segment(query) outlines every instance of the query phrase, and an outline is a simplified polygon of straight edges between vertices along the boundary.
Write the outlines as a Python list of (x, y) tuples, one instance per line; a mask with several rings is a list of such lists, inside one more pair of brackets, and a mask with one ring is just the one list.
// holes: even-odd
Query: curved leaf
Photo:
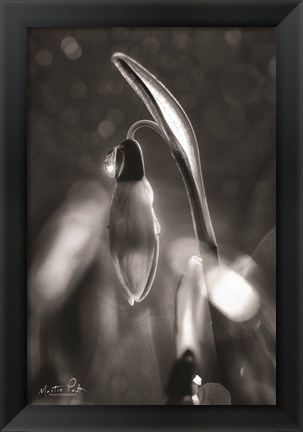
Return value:
[(190, 122), (182, 107), (174, 97), (160, 81), (140, 64), (130, 57), (122, 53), (115, 53), (112, 57), (112, 61), (130, 85), (133, 88), (143, 101), (160, 128), (169, 146), (171, 152), (178, 165), (180, 171), (185, 185), (189, 200), (196, 235), (199, 241), (203, 242), (212, 253), (211, 255), (217, 255), (217, 250), (216, 241), (209, 213), (202, 176), (198, 146), (194, 131)]

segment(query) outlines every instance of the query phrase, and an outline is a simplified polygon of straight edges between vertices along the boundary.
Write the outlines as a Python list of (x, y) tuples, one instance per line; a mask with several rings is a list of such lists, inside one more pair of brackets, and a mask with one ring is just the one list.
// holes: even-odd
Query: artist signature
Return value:
[(53, 396), (76, 396), (80, 394), (82, 393), (80, 392), (88, 392), (77, 382), (76, 378), (71, 378), (66, 385), (56, 385), (49, 387), (47, 384), (39, 389), (37, 396), (42, 396), (46, 397)]

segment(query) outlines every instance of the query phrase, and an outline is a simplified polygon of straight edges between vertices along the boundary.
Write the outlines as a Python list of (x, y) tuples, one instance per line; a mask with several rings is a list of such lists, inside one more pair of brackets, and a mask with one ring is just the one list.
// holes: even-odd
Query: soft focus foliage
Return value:
[(189, 261), (176, 293), (176, 352), (178, 359), (188, 349), (195, 354), (197, 365), (197, 372), (203, 376), (203, 380), (210, 379), (217, 365), (217, 361), (215, 348), (207, 293), (205, 284), (203, 268), (203, 261), (194, 255)]

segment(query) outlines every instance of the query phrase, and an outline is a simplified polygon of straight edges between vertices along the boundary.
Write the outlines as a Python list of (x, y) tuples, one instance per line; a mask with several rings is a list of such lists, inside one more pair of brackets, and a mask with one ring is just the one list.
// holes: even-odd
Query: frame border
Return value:
[[(141, 0), (64, 0), (0, 0), (1, 8), (1, 190), (1, 296), (0, 300), (1, 316), (0, 426), (3, 431), (69, 430), (82, 431), (98, 430), (107, 431), (144, 430), (149, 431), (240, 430), (255, 431), (302, 431), (302, 316), (303, 311), (302, 292), (302, 192), (303, 188), (302, 171), (303, 65), (303, 0), (182, 0), (155, 1)], [(277, 189), (279, 194), (277, 202), (278, 252), (277, 256), (278, 282), (277, 296), (278, 326), (277, 406), (204, 407), (200, 411), (197, 407), (149, 406), (26, 406), (26, 273), (26, 131), (27, 89), (26, 66), (27, 27), (124, 26), (173, 26), (268, 26), (277, 28)]]

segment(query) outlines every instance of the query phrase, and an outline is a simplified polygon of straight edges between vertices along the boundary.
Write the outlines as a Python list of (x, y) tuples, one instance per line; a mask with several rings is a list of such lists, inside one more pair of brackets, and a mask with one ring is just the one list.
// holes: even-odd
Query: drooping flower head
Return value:
[(110, 213), (109, 234), (110, 248), (116, 273), (122, 285), (126, 298), (131, 305), (144, 299), (149, 292), (153, 283), (157, 267), (159, 251), (159, 235), (160, 227), (153, 208), (153, 191), (145, 175), (143, 155), (139, 142), (128, 138), (107, 155), (105, 161), (105, 169), (108, 174), (116, 179), (117, 183), (114, 190), (111, 203)]

